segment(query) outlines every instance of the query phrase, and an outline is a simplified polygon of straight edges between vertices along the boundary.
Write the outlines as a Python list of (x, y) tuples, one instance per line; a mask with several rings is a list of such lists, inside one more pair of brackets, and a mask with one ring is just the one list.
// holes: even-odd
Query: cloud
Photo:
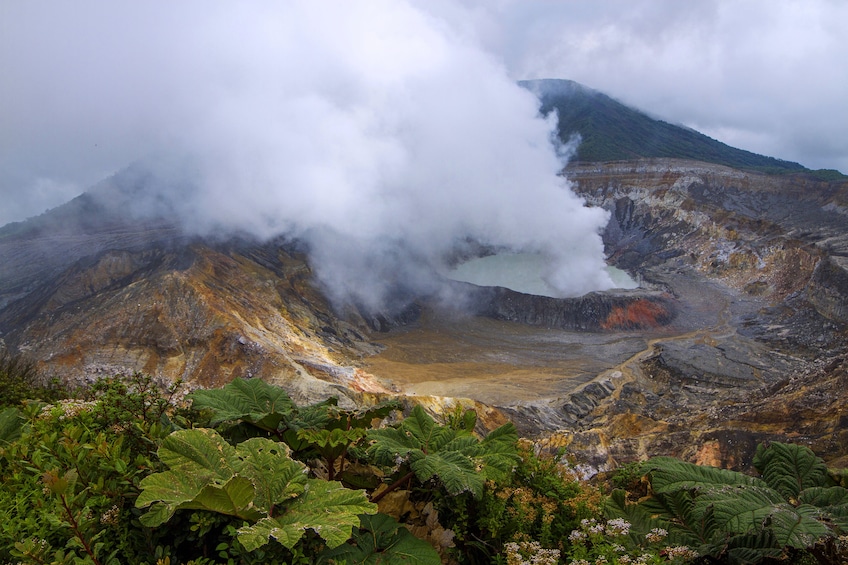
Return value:
[(815, 0), (786, 2), (714, 0), (693, 3), (670, 0), (601, 0), (590, 3), (554, 3), (543, 0), (505, 0), (491, 4), (467, 0), (474, 9), (486, 11), (486, 17), (480, 17), (481, 40), (492, 52), (500, 54), (515, 78), (570, 78), (669, 121), (684, 124), (735, 146), (784, 159), (797, 161), (811, 168), (836, 168), (848, 173), (848, 108), (843, 101), (848, 98), (848, 41), (843, 24), (848, 18), (848, 4), (838, 0)]
[[(599, 232), (607, 221), (606, 212), (585, 207), (558, 174), (562, 164), (551, 141), (552, 123), (537, 117), (538, 100), (516, 85), (497, 58), (438, 12), (401, 1), (362, 2), (257, 2), (241, 6), (212, 2), (169, 4), (92, 2), (41, 12), (46, 4), (14, 6), (18, 44), (29, 31), (49, 38), (49, 48), (33, 41), (33, 52), (11, 62), (18, 82), (11, 97), (23, 116), (11, 110), (3, 113), (19, 133), (34, 123), (26, 148), (42, 145), (39, 160), (69, 152), (66, 159), (89, 172), (142, 158), (161, 178), (148, 188), (157, 203), (164, 198), (190, 229), (203, 234), (242, 232), (264, 239), (286, 234), (309, 243), (315, 270), (332, 297), (379, 308), (397, 289), (423, 293), (434, 288), (433, 270), (467, 237), (487, 245), (545, 253), (556, 267), (555, 280), (563, 296), (611, 286), (605, 271)], [(5, 135), (3, 145), (14, 155), (19, 141)]]

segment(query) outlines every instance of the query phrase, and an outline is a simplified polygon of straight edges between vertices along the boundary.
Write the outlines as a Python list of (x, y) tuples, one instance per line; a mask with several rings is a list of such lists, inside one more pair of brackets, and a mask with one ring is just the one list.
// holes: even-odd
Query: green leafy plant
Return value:
[(638, 505), (627, 505), (622, 494), (613, 497), (607, 510), (612, 515), (627, 515), (641, 531), (653, 527), (667, 529), (670, 540), (696, 548), (699, 554), (725, 558), (732, 563), (754, 563), (793, 552), (808, 552), (826, 564), (834, 551), (837, 537), (848, 528), (848, 490), (828, 484), (828, 474), (823, 462), (806, 447), (775, 442), (758, 448), (753, 464), (762, 478), (751, 477), (737, 472), (695, 465), (671, 458), (654, 458), (644, 464), (643, 471), (650, 482), (652, 497)]
[[(455, 533), (456, 549), (452, 552), (460, 563), (489, 563), (506, 553), (507, 561), (518, 559), (521, 554), (529, 561), (535, 554), (539, 560), (544, 555), (550, 556), (557, 552), (563, 555), (567, 547), (567, 536), (579, 523), (581, 519), (597, 517), (603, 504), (603, 495), (598, 488), (580, 480), (561, 450), (553, 453), (538, 449), (537, 445), (527, 440), (518, 440), (519, 460), (509, 480), (500, 482), (487, 481), (481, 498), (475, 499), (471, 494), (439, 496), (437, 502), (441, 522)], [(516, 544), (507, 551), (507, 542)]]
[(362, 515), (360, 528), (354, 528), (350, 541), (335, 548), (326, 550), (319, 556), (318, 564), (374, 565), (380, 564), (439, 565), (441, 560), (437, 552), (426, 542), (417, 538), (390, 516), (378, 513), (374, 515)]
[(486, 480), (503, 480), (508, 479), (519, 460), (516, 445), (518, 438), (515, 428), (510, 422), (493, 431), (480, 441), (469, 430), (440, 425), (419, 406), (415, 406), (409, 415), (397, 427), (369, 430), (367, 437), (371, 443), (367, 451), (369, 457), (378, 464), (386, 466), (400, 466), (408, 470), (384, 490), (371, 499), (375, 502), (414, 477), (423, 483), (435, 478), (452, 495), (469, 492), (476, 498), (481, 497)]
[(271, 385), (260, 379), (237, 379), (218, 389), (198, 390), (189, 395), (195, 409), (211, 411), (210, 425), (216, 426), (220, 424), (241, 421), (267, 432), (276, 434), (282, 422), (293, 410), (295, 405), (288, 395), (282, 388)]
[[(13, 409), (0, 414), (4, 429), (16, 430), (0, 444), (0, 478), (4, 487), (0, 490), (0, 561), (6, 562), (12, 559), (29, 563), (60, 562), (116, 563), (119, 559), (141, 561), (156, 545), (158, 536), (137, 528), (132, 502), (138, 493), (138, 481), (158, 465), (150, 457), (151, 449), (169, 430), (158, 419), (144, 420), (120, 412), (126, 418), (117, 425), (115, 420), (101, 416), (118, 408), (112, 404), (117, 395), (104, 394), (95, 400), (61, 400), (52, 405), (30, 402), (20, 414)], [(158, 393), (149, 391), (141, 395), (148, 403), (159, 397)], [(122, 400), (130, 399), (137, 393), (125, 391)], [(137, 435), (127, 434), (129, 427), (136, 431)]]
[(157, 526), (169, 520), (175, 511), (183, 509), (207, 510), (240, 519), (251, 523), (238, 529), (238, 540), (248, 552), (265, 545), (272, 537), (290, 550), (308, 529), (315, 531), (333, 548), (350, 538), (351, 528), (359, 523), (359, 514), (376, 513), (376, 505), (369, 502), (363, 492), (344, 488), (340, 483), (306, 478), (304, 465), (289, 458), (285, 445), (263, 438), (252, 438), (233, 447), (212, 429), (178, 430), (165, 439), (159, 450), (159, 458), (170, 470), (147, 476), (141, 483), (142, 492), (136, 501), (138, 508), (151, 507), (140, 521), (150, 527)]
[(25, 420), (20, 410), (14, 407), (10, 407), (0, 411), (0, 446), (13, 442), (21, 437)]
[(195, 409), (212, 413), (209, 423), (212, 427), (224, 425), (222, 432), (235, 442), (251, 437), (272, 437), (287, 444), (297, 454), (306, 459), (313, 455), (319, 455), (326, 460), (329, 480), (335, 479), (336, 460), (343, 459), (349, 447), (363, 437), (366, 429), (374, 419), (381, 419), (401, 407), (397, 401), (384, 402), (377, 405), (351, 410), (339, 409), (337, 399), (331, 398), (319, 403), (304, 407), (298, 407), (282, 388), (267, 383), (259, 379), (238, 379), (219, 389), (196, 391), (189, 396)]

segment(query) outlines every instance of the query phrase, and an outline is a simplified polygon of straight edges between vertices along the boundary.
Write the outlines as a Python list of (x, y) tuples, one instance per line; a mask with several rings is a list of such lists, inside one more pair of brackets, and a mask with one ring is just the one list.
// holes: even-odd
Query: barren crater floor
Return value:
[(651, 347), (652, 340), (668, 341), (691, 336), (696, 330), (704, 339), (725, 337), (734, 331), (724, 323), (732, 308), (738, 312), (754, 310), (761, 306), (760, 302), (705, 280), (699, 280), (690, 276), (676, 275), (674, 285), (680, 294), (680, 313), (671, 325), (657, 329), (592, 333), (544, 328), (474, 316), (451, 316), (428, 310), (415, 325), (395, 329), (377, 338), (386, 349), (364, 361), (366, 370), (404, 394), (416, 396), (438, 396), (467, 398), (494, 405), (562, 398), (598, 376), (615, 369)]

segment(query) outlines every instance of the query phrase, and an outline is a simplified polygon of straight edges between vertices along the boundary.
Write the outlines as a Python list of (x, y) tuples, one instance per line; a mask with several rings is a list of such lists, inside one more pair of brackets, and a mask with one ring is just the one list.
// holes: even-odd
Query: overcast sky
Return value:
[[(403, 74), (407, 66), (427, 64), (420, 53), (434, 48), (466, 65), (488, 65), (491, 76), (501, 72), (511, 80), (568, 77), (663, 119), (687, 125), (732, 145), (816, 168), (834, 168), (848, 173), (848, 2), (841, 0), (603, 0), (581, 1), (529, 0), (451, 0), (326, 2), (318, 13), (292, 1), (242, 3), (0, 0), (0, 224), (33, 216), (68, 199), (137, 158), (198, 142), (199, 137), (237, 131), (217, 123), (238, 120), (249, 110), (239, 106), (269, 104), (262, 93), (262, 77), (282, 68), (290, 81), (327, 86), (335, 64), (341, 73)], [(270, 43), (257, 26), (270, 26), (277, 18), (289, 22), (274, 29), (280, 44)], [(507, 94), (499, 100), (505, 113), (524, 103)], [(430, 95), (439, 100), (438, 90), (451, 87), (441, 74)], [(384, 84), (368, 78), (362, 87), (376, 93)], [(334, 47), (339, 37), (352, 43), (340, 51)], [(303, 53), (292, 47), (292, 41), (303, 41)], [(355, 4), (361, 16), (354, 15), (345, 4)], [(185, 128), (194, 128), (194, 137), (183, 135)], [(456, 78), (458, 88), (473, 88)], [(321, 61), (314, 74), (310, 61)], [(244, 97), (243, 81), (252, 84)], [(273, 118), (284, 122), (284, 111)]]

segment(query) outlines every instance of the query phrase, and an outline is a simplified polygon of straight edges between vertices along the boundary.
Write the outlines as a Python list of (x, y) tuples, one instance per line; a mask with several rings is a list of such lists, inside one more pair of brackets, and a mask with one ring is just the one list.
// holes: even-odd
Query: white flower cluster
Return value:
[(550, 549), (542, 548), (539, 542), (534, 541), (532, 542), (509, 542), (504, 545), (507, 558), (507, 565), (555, 565), (559, 562), (560, 552), (558, 549)]
[(116, 526), (120, 515), (120, 510), (117, 505), (113, 505), (113, 506), (101, 514), (100, 518), (100, 522), (105, 525)]
[(666, 548), (666, 556), (671, 560), (678, 558), (681, 558), (685, 560), (690, 560), (695, 559), (698, 555), (697, 551), (692, 549), (687, 546), (676, 546)]
[(63, 399), (52, 405), (45, 406), (39, 414), (39, 418), (44, 419), (49, 419), (53, 417), (60, 421), (73, 418), (83, 412), (90, 411), (96, 404), (96, 402), (71, 399)]
[(632, 525), (622, 518), (615, 518), (607, 522), (605, 530), (606, 534), (613, 537), (629, 535), (628, 534)]
[(622, 565), (646, 565), (651, 559), (651, 554), (642, 554), (635, 558), (628, 555), (623, 555), (618, 557), (618, 563)]
[(580, 530), (572, 530), (568, 537), (568, 538), (571, 543), (579, 543), (585, 540), (587, 537), (586, 533)]
[(667, 530), (660, 528), (654, 528), (645, 535), (646, 540), (651, 543), (657, 543), (661, 541), (666, 538), (668, 534)]

